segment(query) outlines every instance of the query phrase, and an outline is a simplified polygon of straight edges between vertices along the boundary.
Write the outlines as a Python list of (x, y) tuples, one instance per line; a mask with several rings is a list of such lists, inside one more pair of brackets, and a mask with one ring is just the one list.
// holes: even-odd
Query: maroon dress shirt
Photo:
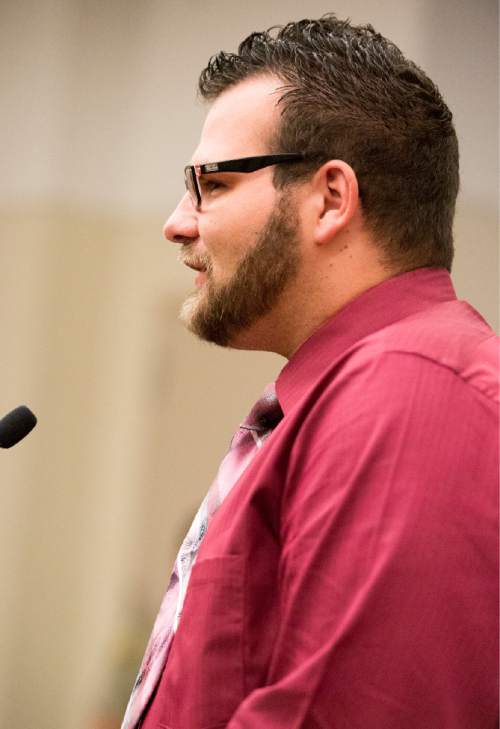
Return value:
[(490, 327), (468, 303), (457, 300), (447, 270), (425, 268), (394, 277), (360, 295), (319, 329), (297, 350), (275, 383), (284, 417), (218, 510), (201, 545), (188, 587), (183, 614), (157, 689), (143, 723), (142, 729), (493, 729), (497, 725), (498, 503), (498, 341)]

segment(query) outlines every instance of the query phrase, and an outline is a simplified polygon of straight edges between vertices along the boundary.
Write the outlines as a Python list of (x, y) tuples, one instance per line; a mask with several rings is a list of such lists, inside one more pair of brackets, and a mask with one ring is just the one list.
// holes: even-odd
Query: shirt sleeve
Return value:
[(459, 378), (454, 371), (418, 355), (384, 351), (351, 367), (315, 394), (291, 449), (281, 517), (280, 622), (266, 685), (248, 695), (230, 720), (227, 729), (466, 729), (483, 729), (497, 725), (497, 495), (498, 456), (495, 409), (490, 401)]

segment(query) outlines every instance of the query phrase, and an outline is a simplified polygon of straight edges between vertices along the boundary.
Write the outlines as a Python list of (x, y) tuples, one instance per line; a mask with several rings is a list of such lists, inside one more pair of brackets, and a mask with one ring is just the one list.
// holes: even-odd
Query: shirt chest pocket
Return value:
[(244, 696), (243, 655), (244, 558), (238, 555), (202, 559), (193, 565), (179, 625), (173, 640), (168, 659), (155, 700), (159, 703), (160, 724), (171, 729), (214, 729), (226, 725)]

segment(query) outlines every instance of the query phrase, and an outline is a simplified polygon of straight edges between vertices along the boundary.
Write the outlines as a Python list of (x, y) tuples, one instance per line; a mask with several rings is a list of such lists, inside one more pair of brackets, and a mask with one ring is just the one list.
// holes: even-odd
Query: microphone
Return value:
[(27, 406), (21, 405), (4, 416), (0, 421), (0, 448), (9, 448), (17, 443), (25, 437), (35, 426), (37, 422), (37, 418)]

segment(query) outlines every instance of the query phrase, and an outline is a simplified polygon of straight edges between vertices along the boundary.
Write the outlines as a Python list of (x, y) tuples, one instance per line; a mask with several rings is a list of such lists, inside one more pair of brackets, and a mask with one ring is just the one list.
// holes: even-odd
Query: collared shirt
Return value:
[(421, 269), (386, 280), (349, 303), (301, 346), (279, 376), (275, 388), (285, 416), (221, 506), (205, 536), (190, 581), (182, 616), (159, 687), (143, 727), (172, 729), (487, 729), (497, 722), (498, 508), (498, 343), (493, 331), (473, 308), (456, 298), (449, 275), (444, 269)]

